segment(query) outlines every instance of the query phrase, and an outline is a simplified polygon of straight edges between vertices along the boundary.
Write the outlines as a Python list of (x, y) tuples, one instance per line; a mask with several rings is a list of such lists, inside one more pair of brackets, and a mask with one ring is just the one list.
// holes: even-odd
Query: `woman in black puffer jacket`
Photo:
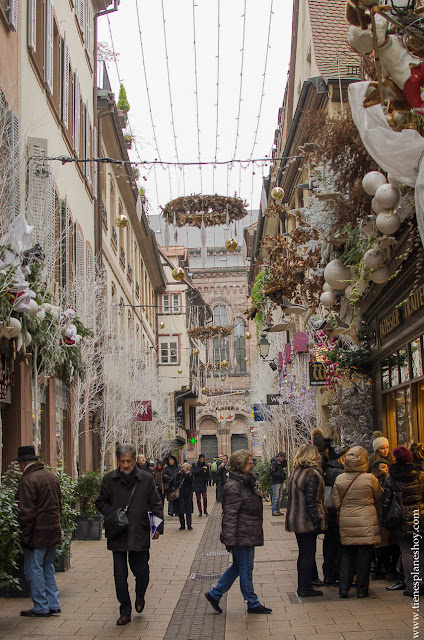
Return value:
[(423, 535), (424, 527), (424, 473), (414, 461), (411, 452), (404, 445), (394, 449), (393, 454), (397, 462), (389, 467), (389, 475), (385, 481), (382, 512), (382, 519), (383, 527), (388, 514), (392, 500), (396, 498), (396, 491), (400, 490), (402, 494), (402, 523), (392, 531), (400, 546), (405, 577), (406, 589), (403, 594), (407, 596), (414, 596), (414, 580), (412, 575), (414, 562), (412, 547), (420, 548), (419, 558), (420, 568), (420, 578), (424, 580), (424, 551), (421, 539), (417, 534)]
[(324, 482), (321, 467), (321, 456), (316, 446), (304, 443), (299, 449), (295, 458), (294, 469), (289, 481), (288, 498), (288, 504), (285, 527), (287, 531), (295, 532), (299, 550), (297, 565), (298, 577), (298, 595), (302, 597), (317, 596), (323, 595), (323, 591), (313, 589), (313, 581), (317, 579), (315, 558), (316, 550), (316, 542), (318, 534), (326, 530), (327, 526), (324, 502)]
[(240, 577), (240, 587), (242, 594), (248, 605), (248, 613), (257, 613), (262, 614), (271, 613), (272, 610), (261, 605), (257, 596), (254, 591), (252, 580), (255, 547), (264, 545), (263, 527), (263, 509), (262, 498), (256, 490), (257, 477), (252, 473), (253, 467), (252, 455), (247, 450), (239, 450), (232, 454), (230, 458), (229, 478), (225, 483), (222, 494), (222, 507), (223, 511), (221, 541), (233, 555), (233, 563), (221, 577), (217, 585), (204, 595), (218, 613), (222, 613), (219, 603), (220, 599), (230, 588), (236, 579)]

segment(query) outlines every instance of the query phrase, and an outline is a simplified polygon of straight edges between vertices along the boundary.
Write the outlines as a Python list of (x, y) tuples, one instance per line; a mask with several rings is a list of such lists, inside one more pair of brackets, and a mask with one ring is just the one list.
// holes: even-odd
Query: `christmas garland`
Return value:
[(200, 327), (195, 327), (187, 331), (188, 335), (192, 338), (197, 339), (202, 339), (204, 340), (209, 338), (228, 337), (232, 332), (232, 327), (219, 326), (215, 327), (208, 327), (202, 326)]
[(183, 196), (173, 200), (166, 205), (162, 210), (163, 216), (169, 224), (179, 227), (187, 225), (200, 228), (203, 222), (205, 227), (221, 225), (243, 218), (247, 215), (247, 203), (240, 198), (215, 195), (205, 195), (197, 194), (189, 196)]

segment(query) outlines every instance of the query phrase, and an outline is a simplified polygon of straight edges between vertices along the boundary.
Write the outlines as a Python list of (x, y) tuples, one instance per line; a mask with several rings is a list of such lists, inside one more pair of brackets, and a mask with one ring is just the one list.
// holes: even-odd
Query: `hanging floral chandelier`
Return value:
[(190, 226), (201, 228), (202, 224), (206, 227), (222, 225), (244, 218), (247, 214), (247, 203), (240, 198), (215, 195), (207, 195), (195, 194), (197, 195), (183, 196), (173, 200), (166, 205), (162, 210), (162, 214), (168, 224), (171, 224), (177, 227)]

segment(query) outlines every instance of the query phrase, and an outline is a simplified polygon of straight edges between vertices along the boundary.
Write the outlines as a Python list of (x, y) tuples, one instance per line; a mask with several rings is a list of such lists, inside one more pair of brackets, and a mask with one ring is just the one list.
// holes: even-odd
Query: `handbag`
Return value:
[(185, 479), (184, 477), (180, 485), (170, 493), (168, 497), (168, 501), (178, 500), (180, 496), (180, 490), (183, 485)]
[(398, 482), (394, 482), (394, 490), (392, 498), (388, 512), (383, 522), (382, 523), (383, 527), (389, 530), (397, 529), (402, 523), (404, 519), (403, 514), (403, 503), (402, 499), (403, 493)]
[(120, 507), (113, 511), (104, 518), (105, 535), (108, 541), (113, 540), (124, 533), (128, 529), (129, 524), (127, 512), (136, 488), (136, 481), (127, 504), (124, 508)]
[(331, 486), (325, 486), (324, 491), (324, 503), (327, 508), (334, 508), (331, 499), (333, 487)]
[(361, 474), (357, 474), (353, 480), (350, 483), (346, 490), (340, 503), (336, 518), (337, 525), (339, 525), (340, 512), (341, 508), (342, 505), (348, 491), (354, 482)]

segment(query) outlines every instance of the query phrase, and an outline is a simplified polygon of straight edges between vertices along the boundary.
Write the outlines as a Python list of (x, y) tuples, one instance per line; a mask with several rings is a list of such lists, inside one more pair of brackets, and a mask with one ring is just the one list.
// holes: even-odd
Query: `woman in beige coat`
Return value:
[(336, 478), (332, 494), (332, 501), (335, 508), (339, 510), (339, 523), (342, 548), (339, 594), (341, 598), (346, 598), (353, 581), (353, 576), (356, 571), (357, 598), (364, 598), (368, 596), (371, 563), (373, 556), (373, 545), (381, 542), (379, 521), (377, 513), (382, 499), (382, 490), (376, 477), (368, 472), (369, 462), (368, 455), (365, 449), (361, 447), (352, 447), (347, 454), (344, 465), (346, 472)]

